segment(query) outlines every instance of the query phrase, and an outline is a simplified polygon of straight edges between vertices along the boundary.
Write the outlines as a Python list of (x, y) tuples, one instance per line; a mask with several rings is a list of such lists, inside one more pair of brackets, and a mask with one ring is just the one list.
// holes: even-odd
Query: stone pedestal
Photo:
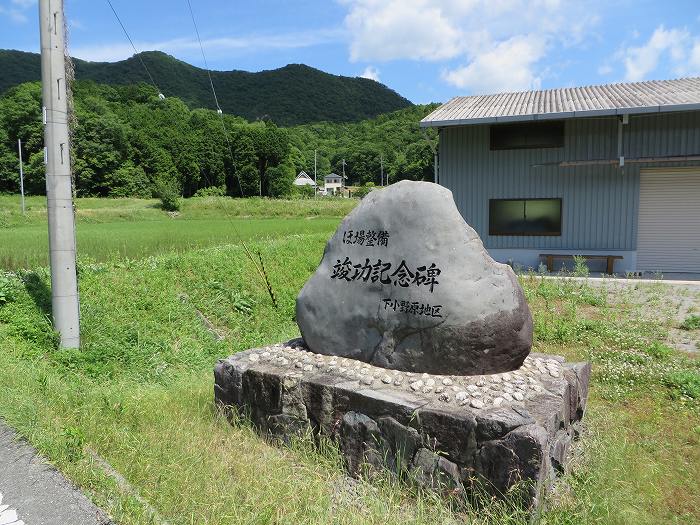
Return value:
[(337, 439), (351, 474), (356, 475), (367, 466), (406, 472), (420, 484), (452, 490), (471, 490), (475, 481), (495, 494), (502, 494), (520, 482), (524, 482), (526, 504), (536, 504), (540, 495), (563, 468), (576, 424), (582, 418), (586, 402), (590, 370), (589, 363), (566, 363), (562, 357), (539, 354), (529, 355), (521, 368), (513, 372), (476, 376), (442, 376), (402, 372), (375, 367), (361, 361), (312, 353), (306, 350), (300, 340), (285, 344), (245, 351), (220, 361), (215, 367), (215, 400), (222, 407), (235, 407), (249, 416), (261, 432), (284, 439), (292, 434), (309, 430)]

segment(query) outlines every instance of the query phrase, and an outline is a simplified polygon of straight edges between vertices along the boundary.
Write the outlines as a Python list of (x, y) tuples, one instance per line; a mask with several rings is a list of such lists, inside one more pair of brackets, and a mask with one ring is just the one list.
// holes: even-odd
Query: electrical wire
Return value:
[[(186, 0), (189, 10), (197, 38), (207, 74), (210, 86), (222, 127), (223, 132), (229, 151), (234, 170), (236, 169), (235, 160), (228, 132), (226, 127), (222, 109), (221, 109), (216, 92), (204, 49), (190, 0)], [(242, 197), (246, 197), (245, 196), (239, 174), (237, 172), (236, 177)]]
[[(190, 0), (186, 0), (204, 63), (214, 100), (220, 120), (223, 132), (228, 148), (234, 170), (236, 169), (235, 160), (232, 147), (226, 126), (222, 110), (220, 106), (202, 42)], [(266, 271), (264, 265), (261, 253), (258, 251), (259, 265), (241, 235), (233, 228), (240, 241), (246, 255), (255, 268), (262, 281), (266, 287), (274, 308), (278, 307), (277, 301)], [(242, 186), (240, 175), (236, 172), (236, 177), (242, 197), (245, 197)], [(223, 203), (219, 201), (224, 213), (233, 225), (233, 221)]]
[(146, 72), (150, 80), (151, 84), (155, 87), (158, 92), (160, 98), (164, 98), (161, 91), (156, 84), (148, 68), (142, 58), (134, 43), (125, 27), (115, 9), (111, 1), (112, 0), (106, 0), (114, 15), (131, 45), (137, 58)]
[(209, 68), (208, 64), (201, 39), (193, 12), (190, 0), (187, 0), (189, 10), (195, 31), (199, 44), (200, 49), (211, 88), (214, 98), (216, 106), (218, 111), (221, 111)]
[[(233, 167), (235, 170), (235, 159), (231, 143), (225, 123), (222, 110), (220, 106), (211, 75), (201, 39), (193, 12), (190, 0), (187, 0), (189, 10), (207, 73), (210, 86), (214, 99), (224, 135), (232, 162)], [(238, 237), (246, 255), (249, 259), (266, 287), (272, 301), (274, 308), (278, 307), (276, 298), (265, 269), (261, 253), (258, 251), (259, 265), (258, 263), (240, 234), (235, 227), (233, 220), (228, 211), (219, 198), (218, 201), (224, 213), (232, 224), (234, 233)], [(134, 43), (112, 4), (111, 0), (106, 0), (113, 13), (134, 51), (136, 56), (146, 72), (152, 84), (158, 92), (160, 98), (164, 98), (146, 65), (142, 59)], [(238, 182), (241, 196), (245, 198), (239, 173), (235, 175)], [(204, 174), (205, 178), (209, 184), (208, 177)]]

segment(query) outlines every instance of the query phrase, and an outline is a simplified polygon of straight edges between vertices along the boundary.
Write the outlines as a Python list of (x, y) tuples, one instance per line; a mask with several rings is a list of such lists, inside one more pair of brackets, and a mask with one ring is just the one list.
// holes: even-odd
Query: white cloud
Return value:
[(351, 36), (350, 57), (352, 61), (371, 59), (381, 61), (407, 58), (417, 60), (440, 60), (452, 58), (461, 51), (460, 32), (445, 15), (440, 7), (423, 0), (360, 0), (351, 2), (350, 11), (346, 18), (345, 22)]
[(76, 19), (69, 19), (68, 22), (68, 27), (71, 29), (80, 30), (85, 29), (85, 26), (80, 20)]
[(700, 35), (694, 35), (686, 28), (671, 28), (667, 29), (661, 24), (654, 31), (646, 42), (638, 46), (623, 47), (616, 53), (616, 59), (624, 64), (625, 74), (625, 80), (636, 81), (647, 79), (653, 76), (690, 76), (700, 74)]
[[(69, 46), (68, 53), (74, 57), (89, 61), (100, 62), (109, 62), (121, 60), (128, 58), (134, 54), (132, 47), (127, 43), (113, 43), (108, 44), (81, 46)], [(145, 50), (158, 49), (156, 48), (138, 48)]]
[(604, 76), (611, 74), (614, 70), (614, 69), (611, 65), (606, 63), (598, 67), (597, 71), (599, 75)]
[(10, 0), (8, 7), (0, 5), (0, 16), (4, 16), (10, 19), (13, 23), (22, 24), (27, 23), (28, 18), (24, 11), (31, 7), (35, 6), (38, 0)]
[(457, 87), (466, 89), (471, 92), (486, 93), (534, 89), (538, 89), (541, 84), (541, 77), (534, 72), (534, 65), (545, 55), (546, 49), (545, 40), (537, 35), (517, 36), (496, 45), (492, 48), (479, 55), (466, 66), (444, 72), (443, 77), (447, 82)]
[(666, 30), (662, 24), (654, 32), (643, 46), (626, 48), (624, 55), (625, 75), (626, 80), (633, 81), (641, 80), (656, 69), (663, 55), (676, 64), (684, 60), (691, 35), (686, 29), (674, 29)]
[[(219, 55), (248, 50), (277, 49), (288, 49), (309, 47), (337, 40), (342, 33), (338, 29), (305, 33), (295, 33), (272, 35), (253, 35), (245, 37), (225, 37), (206, 39), (202, 42), (208, 57), (214, 58)], [(90, 61), (115, 61), (125, 59), (133, 55), (133, 49), (126, 41), (117, 43), (105, 43), (71, 47), (70, 52), (72, 56)], [(195, 59), (201, 58), (198, 40), (190, 38), (181, 38), (162, 41), (136, 41), (135, 46), (139, 51), (156, 50), (188, 57)]]
[(446, 68), (442, 76), (443, 80), (459, 87), (471, 90), (516, 89), (538, 85), (547, 70), (542, 64), (548, 53), (556, 47), (585, 45), (591, 27), (597, 23), (598, 17), (588, 2), (573, 3), (562, 0), (338, 0), (349, 9), (344, 23), (348, 31), (350, 57), (351, 61), (378, 62), (394, 60), (409, 60), (443, 62)]
[(695, 73), (700, 72), (700, 41), (696, 41), (693, 46), (692, 50), (690, 51), (688, 63), (689, 69), (690, 67), (691, 74)]
[(0, 5), (0, 16), (5, 16), (15, 23), (22, 24), (28, 21), (27, 16), (23, 12), (18, 9), (12, 8), (6, 8)]
[(359, 77), (373, 80), (379, 82), (381, 77), (379, 76), (380, 72), (376, 67), (371, 66), (367, 66), (363, 72)]

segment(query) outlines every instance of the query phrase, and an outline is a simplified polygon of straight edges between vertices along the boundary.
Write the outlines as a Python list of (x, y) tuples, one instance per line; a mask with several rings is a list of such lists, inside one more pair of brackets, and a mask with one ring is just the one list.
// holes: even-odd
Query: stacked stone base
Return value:
[(398, 473), (407, 473), (420, 484), (451, 491), (472, 491), (475, 485), (502, 496), (517, 485), (526, 505), (536, 504), (564, 466), (572, 440), (585, 409), (590, 371), (589, 363), (566, 363), (562, 357), (531, 353), (520, 369), (510, 373), (479, 376), (435, 376), (390, 371), (349, 359), (316, 354), (306, 351), (299, 340), (285, 344), (245, 351), (220, 361), (215, 367), (215, 400), (223, 408), (235, 407), (250, 418), (262, 433), (285, 440), (294, 434), (312, 431), (338, 441), (351, 475), (357, 475), (365, 468), (388, 468)]

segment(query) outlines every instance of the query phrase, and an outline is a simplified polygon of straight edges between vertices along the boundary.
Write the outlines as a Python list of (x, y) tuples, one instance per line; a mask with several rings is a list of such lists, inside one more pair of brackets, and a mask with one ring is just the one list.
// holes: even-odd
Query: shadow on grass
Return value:
[(38, 274), (34, 272), (29, 272), (22, 276), (25, 288), (39, 310), (50, 319), (52, 314), (51, 290)]

